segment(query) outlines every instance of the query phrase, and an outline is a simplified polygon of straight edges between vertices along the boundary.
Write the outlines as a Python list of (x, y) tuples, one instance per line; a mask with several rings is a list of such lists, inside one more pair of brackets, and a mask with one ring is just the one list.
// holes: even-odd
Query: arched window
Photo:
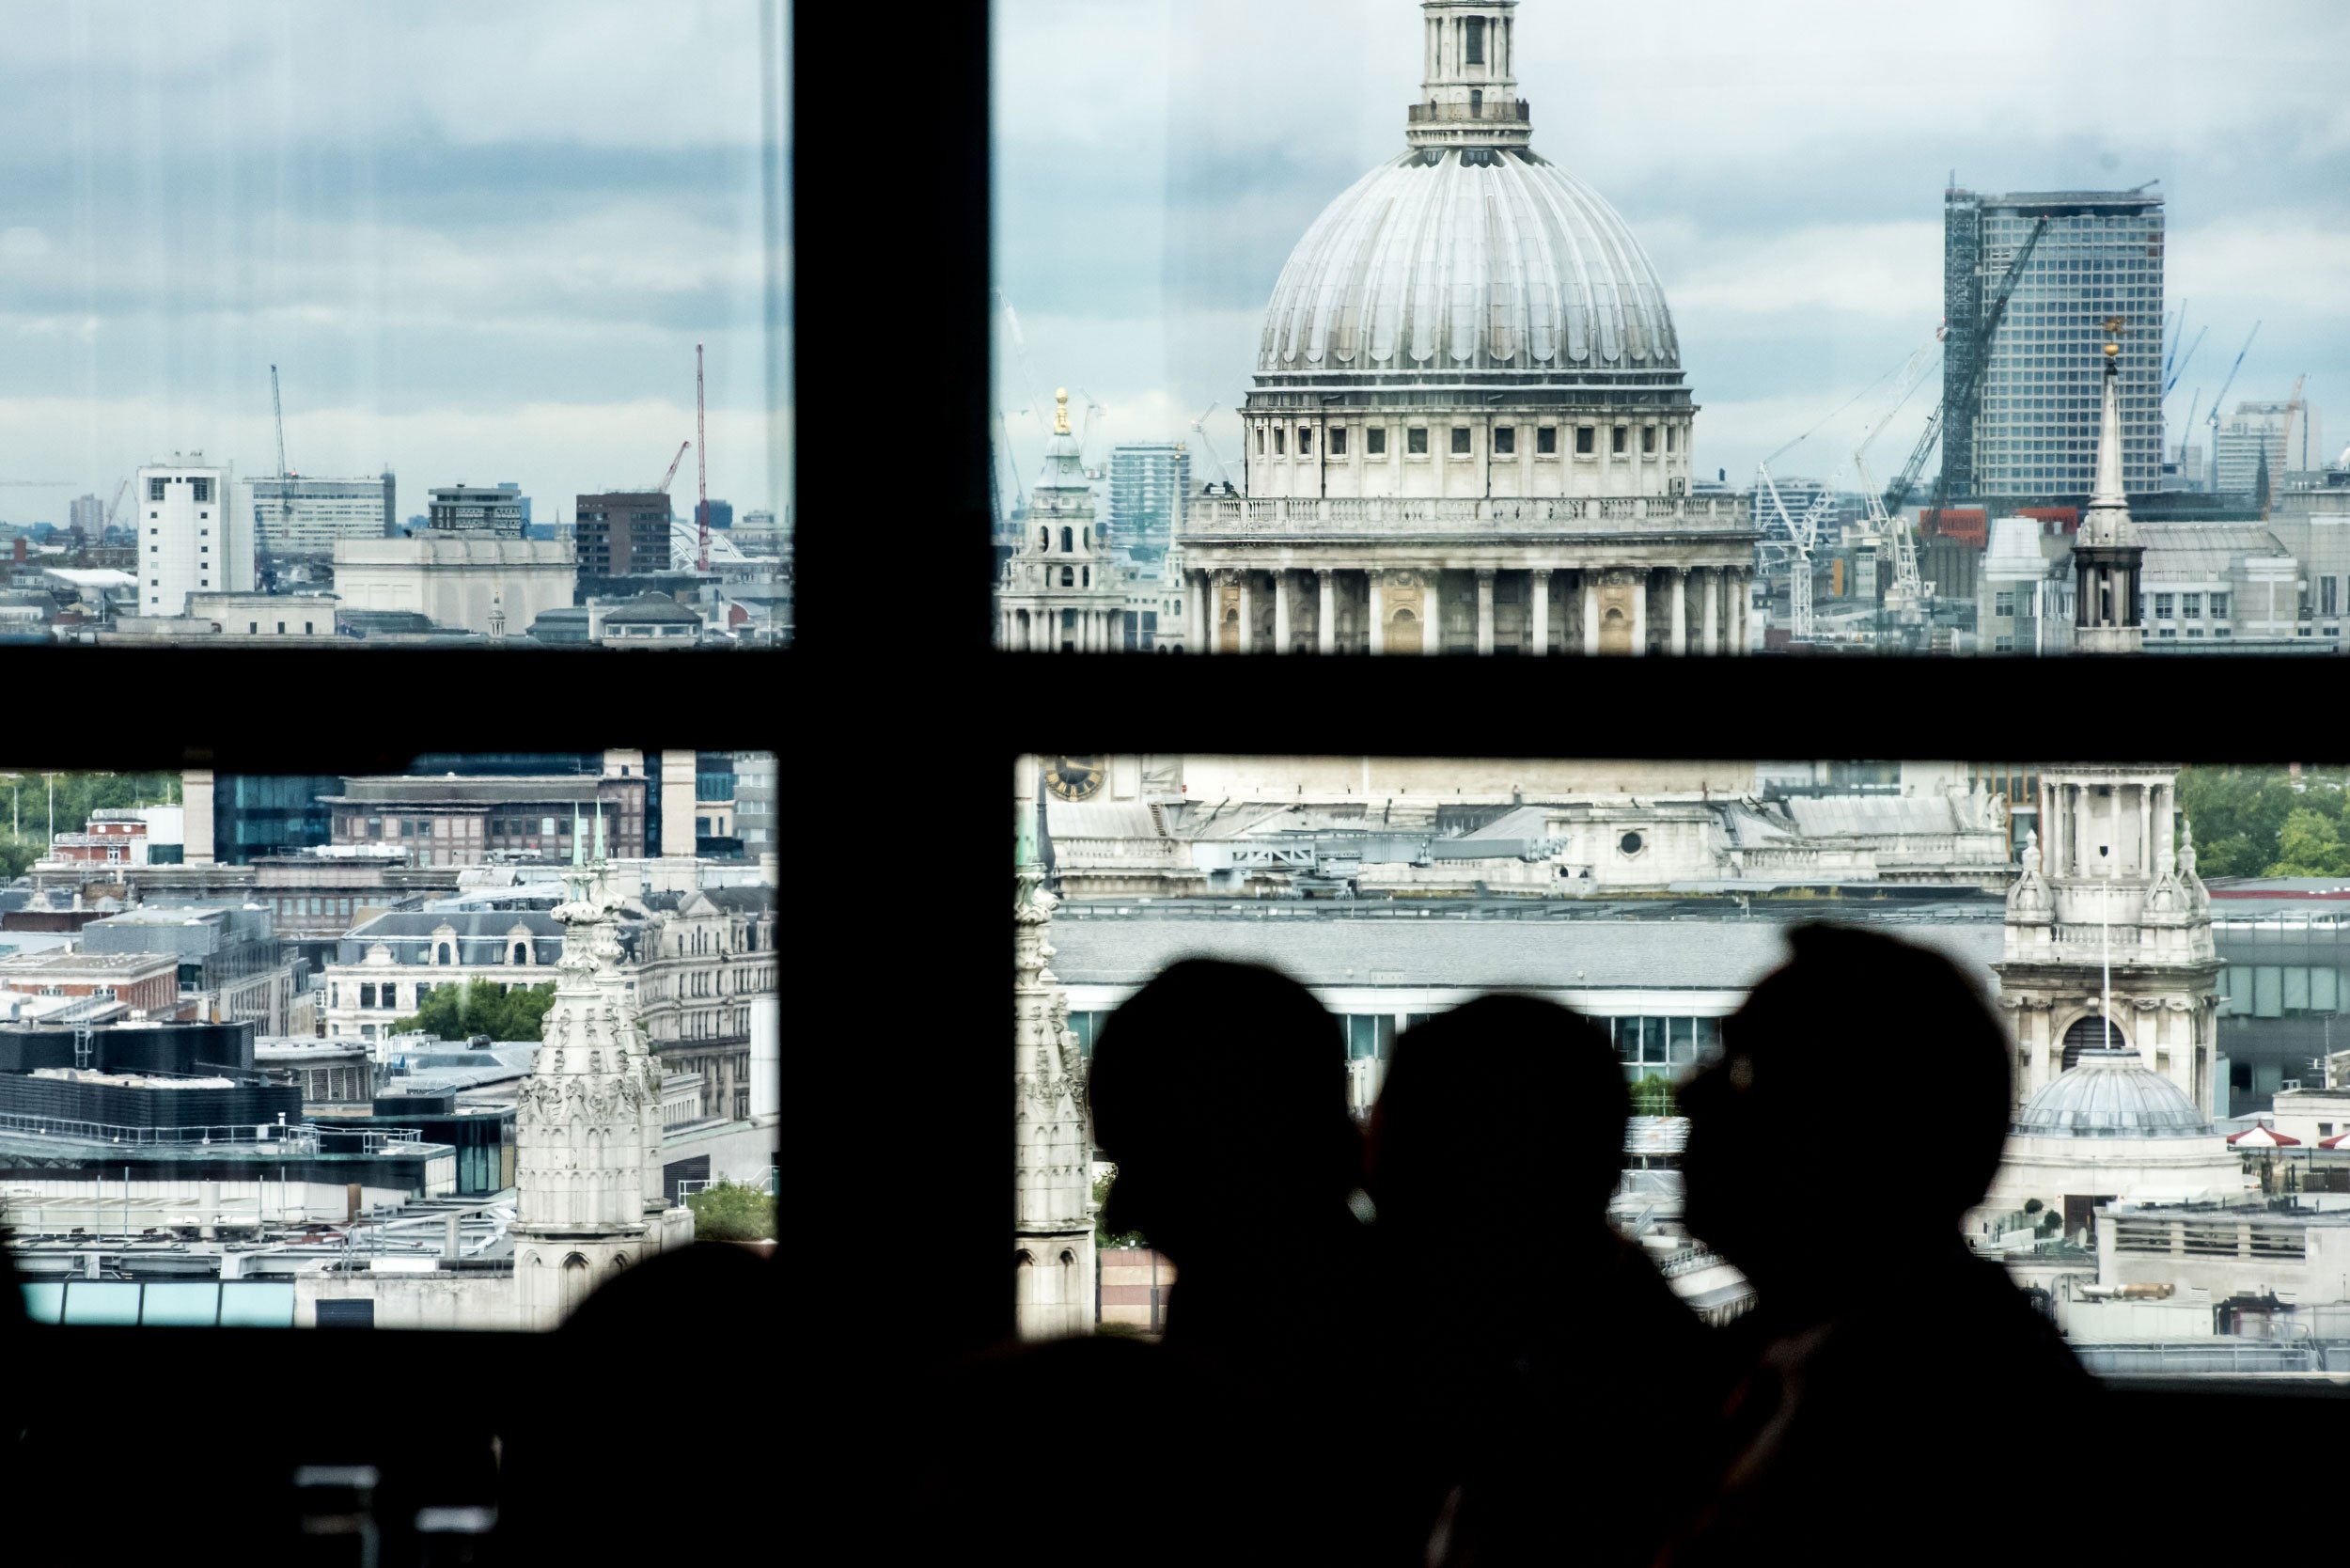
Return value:
[(1080, 568), (1081, 586), (1089, 587), (1089, 566)]
[(2067, 1029), (2062, 1041), (2062, 1068), (2067, 1071), (2077, 1065), (2081, 1054), (2084, 1050), (2107, 1048), (2127, 1049), (2131, 1044), (2119, 1022), (2110, 1024), (2110, 1035), (2105, 1016), (2092, 1013), (2079, 1018)]
[(516, 964), (525, 964), (529, 963), (529, 948), (526, 942), (516, 941), (511, 950), (510, 961)]
[(1051, 546), (1050, 532), (1049, 527), (1040, 526), (1040, 550), (1049, 551)]
[(1060, 569), (1060, 587), (1074, 587), (1074, 569), (1065, 566)]
[(443, 942), (436, 947), (434, 963), (438, 964), (453, 964), (455, 961), (453, 944)]
[(567, 1318), (585, 1298), (590, 1287), (590, 1269), (587, 1261), (581, 1254), (573, 1253), (566, 1257), (561, 1267), (561, 1284), (560, 1298), (562, 1314)]
[(1089, 551), (1090, 547), (1090, 531), (1089, 526), (1082, 530), (1084, 547)]
[(1061, 530), (1060, 548), (1063, 553), (1073, 553), (1073, 530), (1069, 526), (1064, 525)]

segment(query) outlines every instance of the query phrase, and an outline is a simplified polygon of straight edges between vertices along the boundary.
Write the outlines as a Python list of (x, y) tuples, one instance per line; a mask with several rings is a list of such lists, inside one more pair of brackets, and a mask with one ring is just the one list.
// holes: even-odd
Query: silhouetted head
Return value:
[(1374, 1111), (1368, 1144), (1369, 1189), (1383, 1226), (1549, 1225), (1600, 1220), (1619, 1180), (1629, 1099), (1622, 1069), (1606, 1036), (1580, 1015), (1556, 1004), (1523, 996), (1495, 996), (1475, 1000), (1410, 1029), (1398, 1042)]
[(1792, 1279), (1809, 1269), (1820, 1248), (1847, 1248), (1860, 1194), (1874, 1190), (1894, 1206), (1874, 1213), (1870, 1246), (1907, 1250), (1950, 1243), (1963, 1211), (1980, 1199), (1996, 1172), (2012, 1108), (2007, 1038), (1978, 987), (1940, 954), (1876, 933), (1841, 927), (1808, 926), (1791, 934), (1792, 961), (1765, 979), (1722, 1029), (1723, 1055), (1694, 1076), (1678, 1096), (1690, 1126), (1684, 1160), (1689, 1228), (1746, 1271), (1768, 1300), (1767, 1275)]
[(1088, 1080), (1094, 1141), (1118, 1168), (1102, 1222), (1111, 1231), (1137, 1231), (1179, 1262), (1201, 1236), (1291, 1225), (1343, 1204), (1360, 1180), (1360, 1140), (1347, 1109), (1343, 1039), (1336, 1020), (1302, 986), (1269, 968), (1191, 959), (1170, 966), (1110, 1015), (1096, 1044)]

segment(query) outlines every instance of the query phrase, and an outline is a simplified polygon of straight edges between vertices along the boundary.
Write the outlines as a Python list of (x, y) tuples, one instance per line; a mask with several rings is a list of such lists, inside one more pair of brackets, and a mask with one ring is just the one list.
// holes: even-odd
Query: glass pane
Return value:
[(2253, 970), (2253, 1011), (2257, 1017), (2271, 1018), (2281, 1014), (2281, 967), (2274, 965), (2254, 965)]
[(220, 1283), (220, 1325), (224, 1326), (290, 1326), (294, 1321), (295, 1287), (292, 1282), (235, 1280)]
[(34, 1323), (55, 1324), (61, 1321), (65, 1288), (63, 1282), (36, 1281), (24, 1283), (21, 1288), (24, 1295), (28, 1318)]
[(144, 1301), (140, 1322), (144, 1325), (213, 1325), (218, 1316), (222, 1288), (220, 1282), (151, 1281), (144, 1283)]
[(2311, 968), (2310, 1004), (2312, 1011), (2322, 1014), (2339, 1011), (2339, 969), (2329, 964), (2323, 964)]
[(2301, 965), (2288, 965), (2283, 970), (2283, 1009), (2289, 1015), (2306, 1012), (2310, 1006), (2310, 969)]
[[(401, 7), (300, 19), (274, 5), (166, 8), (140, 21), (150, 64), (128, 70), (106, 43), (113, 10), (19, 31), (25, 62), (74, 98), (109, 97), (120, 113), (54, 131), (55, 183), (20, 187), (8, 215), (6, 265), (22, 299), (70, 310), (10, 352), (5, 397), (64, 387), (16, 427), (40, 471), (17, 468), (0, 513), (47, 557), (41, 604), (16, 606), (6, 631), (131, 645), (768, 646), (789, 638), (792, 510), (787, 6), (694, 7), (649, 35), (621, 0), (581, 0), (554, 26), (508, 33), (501, 17), (460, 7)], [(693, 73), (680, 103), (621, 110), (592, 84), (668, 69)], [(22, 98), (0, 109), (0, 137), (22, 146), (48, 120)], [(495, 593), (467, 574), (495, 564)], [(133, 253), (103, 237), (142, 235)]]
[(139, 1320), (141, 1287), (137, 1282), (74, 1280), (66, 1283), (65, 1308), (61, 1322), (68, 1325), (135, 1325)]

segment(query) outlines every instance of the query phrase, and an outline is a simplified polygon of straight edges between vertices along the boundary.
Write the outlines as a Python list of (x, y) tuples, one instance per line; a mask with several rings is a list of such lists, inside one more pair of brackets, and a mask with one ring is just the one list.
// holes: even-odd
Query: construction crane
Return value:
[(278, 371), (276, 365), (270, 366), (278, 466), (280, 518), (277, 543), (282, 548), (290, 530), (290, 476), (287, 462)]
[(682, 441), (681, 446), (662, 479), (654, 489), (654, 493), (663, 494), (666, 494), (682, 463), (685, 451), (694, 444), (690, 441)]
[(2208, 330), (2207, 325), (2201, 329), (2196, 337), (2182, 355), (2173, 354), (2177, 365), (2175, 370), (2167, 363), (2162, 395), (2167, 398), (2191, 363), (2196, 353)]
[(707, 493), (707, 475), (703, 344), (697, 342), (697, 434), (695, 441), (697, 463), (697, 571), (706, 574), (710, 570), (709, 507)]
[(1904, 510), (1888, 511), (1866, 463), (1866, 450), (1923, 380), (1936, 345), (1931, 340), (1913, 353), (1900, 371), (1893, 399), (1882, 416), (1868, 429), (1853, 456), (1868, 508), (1869, 532), (1892, 547), (1896, 579), (1886, 597), (1887, 606), (1904, 625), (1921, 625), (1935, 585), (1921, 581), (1916, 538)]
[(118, 519), (120, 508), (128, 489), (130, 478), (126, 476), (120, 482), (107, 512), (104, 526), (113, 527)]
[(1087, 387), (1079, 385), (1077, 389), (1086, 400), (1087, 409), (1079, 431), (1080, 454), (1084, 451), (1089, 431), (1090, 420), (1094, 413), (1099, 412), (1106, 415), (1108, 411), (1105, 406), (1100, 404)]
[[(2044, 215), (2034, 224), (2001, 279), (1971, 339), (1966, 371), (1958, 388), (1936, 406), (1905, 463), (1881, 499), (1887, 513), (1900, 512), (1915, 487), (1925, 462), (1938, 442), (1948, 411), (1951, 405), (1969, 406), (1984, 374), (1988, 347), (2028, 262), (2050, 221)], [(1934, 505), (1937, 513), (1947, 491), (1950, 465), (1946, 461), (1937, 482)]]
[(1769, 545), (1787, 552), (1790, 585), (1790, 632), (1796, 641), (1810, 641), (1814, 630), (1811, 561), (1820, 525), (1833, 503), (1835, 475), (1798, 520), (1790, 514), (1765, 463), (1758, 463), (1758, 488), (1767, 495), (1785, 541), (1772, 540)]
[(2211, 475), (2211, 489), (2215, 494), (2217, 490), (2217, 443), (2221, 411), (2225, 398), (2262, 323), (2257, 320), (2217, 394), (2208, 416)]
[[(2196, 414), (2200, 408), (2202, 389), (2199, 386), (2191, 397), (2188, 410), (2183, 425), (2183, 431), (2191, 432)], [(2186, 443), (2183, 437), (2180, 447), (2180, 463), (2184, 463)]]
[(1199, 437), (1203, 447), (1225, 484), (1230, 486), (1229, 468), (1224, 463), (1204, 428), (1204, 421), (1217, 405), (1213, 401), (1190, 422), (1190, 427)]

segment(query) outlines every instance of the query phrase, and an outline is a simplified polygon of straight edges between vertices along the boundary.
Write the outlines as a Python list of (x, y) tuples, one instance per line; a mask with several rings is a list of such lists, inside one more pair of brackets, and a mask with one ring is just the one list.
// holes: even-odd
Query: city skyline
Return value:
[[(141, 463), (197, 450), (250, 478), (277, 472), (270, 367), (283, 377), (287, 466), (297, 474), (344, 478), (395, 470), (413, 488), (512, 479), (566, 516), (573, 494), (652, 484), (694, 426), (694, 344), (708, 344), (710, 492), (748, 511), (790, 503), (789, 383), (771, 384), (771, 353), (790, 362), (788, 228), (771, 265), (766, 190), (789, 155), (783, 74), (762, 81), (761, 24), (782, 8), (702, 3), (666, 8), (657, 28), (626, 5), (414, 6), (396, 13), (211, 3), (156, 10), (111, 4), (10, 4), (11, 91), (0, 111), (0, 162), (14, 197), (0, 227), (0, 416), (14, 438), (0, 460), (5, 520), (64, 522), (73, 495), (106, 495)], [(692, 461), (672, 489), (691, 514)]]
[[(1947, 180), (1986, 191), (2127, 187), (2156, 179), (2170, 212), (2168, 303), (2211, 333), (2171, 396), (2168, 443), (2183, 439), (2186, 400), (2201, 384), (2205, 406), (2255, 319), (2265, 323), (2229, 398), (2281, 397), (2302, 372), (2318, 407), (2350, 352), (2350, 319), (2325, 283), (2350, 261), (2350, 233), (2326, 197), (2350, 171), (2350, 119), (2325, 88), (2324, 62), (2350, 48), (2350, 27), (2326, 9), (2277, 5), (2232, 24), (2182, 8), (2090, 8), (2051, 15), (1992, 5), (1972, 34), (2019, 39), (2013, 54), (1955, 50), (1936, 18), (1812, 7), (1791, 14), (1700, 6), (1659, 28), (1578, 29), (1567, 15), (1530, 14), (1516, 75), (1533, 112), (1534, 149), (1592, 184), (1630, 223), (1658, 266), (1700, 401), (1696, 464), (1744, 485), (1759, 459), (1826, 419), (1830, 428), (1785, 460), (1790, 472), (1825, 476), (1848, 463), (1866, 409), (1839, 410), (1933, 336), (1941, 315), (1941, 193)], [(1043, 0), (1002, 10), (995, 40), (996, 281), (1021, 323), (1025, 356), (998, 318), (999, 391), (1013, 463), (1035, 469), (1045, 420), (1022, 415), (1064, 384), (1091, 413), (1088, 462), (1117, 443), (1194, 437), (1189, 422), (1213, 400), (1208, 440), (1237, 472), (1237, 403), (1247, 387), (1265, 301), (1296, 233), (1365, 169), (1402, 148), (1403, 105), (1414, 98), (1414, 6), (1298, 5), (1265, 13), (1226, 6), (1123, 8), (1114, 18)], [(1893, 467), (1933, 404), (1919, 397), (1872, 448), (1876, 467)], [(2241, 53), (2247, 36), (2300, 38), (2289, 58)]]

